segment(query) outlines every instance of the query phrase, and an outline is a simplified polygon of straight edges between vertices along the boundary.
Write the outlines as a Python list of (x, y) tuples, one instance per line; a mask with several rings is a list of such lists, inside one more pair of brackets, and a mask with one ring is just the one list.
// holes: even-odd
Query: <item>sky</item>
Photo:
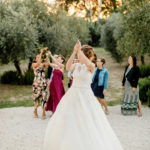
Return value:
[(50, 3), (54, 3), (56, 1), (54, 0), (44, 0), (47, 1)]

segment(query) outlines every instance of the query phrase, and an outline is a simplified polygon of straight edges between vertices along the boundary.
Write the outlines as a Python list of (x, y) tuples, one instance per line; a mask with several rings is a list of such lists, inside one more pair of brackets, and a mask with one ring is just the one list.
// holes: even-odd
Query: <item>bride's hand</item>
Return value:
[(78, 52), (81, 48), (81, 44), (79, 40), (78, 40), (74, 47), (74, 49), (73, 53), (77, 54)]
[(52, 55), (50, 50), (49, 49), (48, 54), (51, 56)]

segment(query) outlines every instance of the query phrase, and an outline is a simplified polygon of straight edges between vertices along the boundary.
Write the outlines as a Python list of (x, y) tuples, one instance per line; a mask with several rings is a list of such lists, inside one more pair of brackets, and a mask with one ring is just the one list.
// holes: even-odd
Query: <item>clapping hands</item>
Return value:
[(81, 42), (78, 40), (74, 47), (74, 51), (73, 51), (76, 55), (80, 49), (81, 51)]

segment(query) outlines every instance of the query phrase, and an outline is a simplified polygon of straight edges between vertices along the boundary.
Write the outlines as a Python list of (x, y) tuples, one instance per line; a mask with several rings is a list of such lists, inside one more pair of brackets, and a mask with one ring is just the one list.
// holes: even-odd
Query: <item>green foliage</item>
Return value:
[(18, 76), (17, 72), (15, 71), (8, 71), (4, 72), (4, 73), (1, 77), (1, 83), (6, 84), (17, 84), (19, 79)]
[(122, 6), (121, 9), (122, 15), (121, 13), (113, 14), (107, 19), (105, 25), (102, 27), (101, 42), (106, 49), (111, 52), (112, 55), (119, 63), (125, 55), (145, 56), (143, 55), (146, 54), (150, 53), (150, 28), (149, 24), (150, 20), (150, 3), (146, 0), (126, 0), (128, 1), (124, 1)]
[(49, 4), (39, 0), (15, 0), (5, 2), (7, 1), (0, 2), (0, 59), (0, 63), (16, 62), (18, 63), (14, 63), (18, 73), (21, 77), (20, 61), (21, 60), (32, 58), (38, 53), (40, 47), (47, 47), (51, 50), (54, 55), (54, 53), (61, 54), (67, 57), (71, 53), (75, 43), (79, 39), (82, 44), (88, 43), (90, 36), (87, 22), (83, 19), (72, 16), (71, 17), (67, 16), (67, 12), (60, 9), (55, 8), (55, 12), (50, 12), (50, 8)]
[(48, 28), (47, 32), (45, 36), (47, 36), (46, 44), (50, 49), (53, 53), (55, 53), (60, 54), (60, 53), (65, 56), (70, 53), (73, 48), (73, 46), (77, 40), (77, 38), (72, 35), (71, 32), (69, 32), (64, 26), (60, 26), (57, 22), (56, 24), (49, 28)]
[(146, 0), (141, 1), (135, 0), (130, 0), (132, 1), (127, 0), (126, 4), (125, 2), (123, 9), (124, 7), (123, 27), (124, 25), (125, 32), (122, 38), (119, 39), (118, 44), (118, 49), (121, 51), (125, 51), (123, 52), (130, 55), (141, 56), (145, 54), (150, 53), (150, 24), (149, 26), (150, 20), (150, 3)]
[(23, 75), (21, 76), (23, 77), (19, 77), (17, 71), (8, 71), (4, 72), (4, 73), (1, 77), (1, 83), (4, 84), (12, 84), (27, 85), (32, 85), (34, 77), (34, 75), (33, 71), (25, 71)]
[(150, 108), (150, 88), (147, 92), (148, 101), (148, 105)]
[(80, 40), (82, 44), (87, 44), (90, 39), (91, 35), (90, 37), (90, 34), (88, 26), (88, 22), (81, 18), (76, 18), (78, 17), (71, 16), (70, 18), (69, 16), (68, 24), (68, 28), (70, 31), (72, 33)]
[(124, 30), (122, 26), (122, 15), (119, 13), (115, 13), (113, 14), (107, 19), (105, 24), (102, 27), (101, 34), (101, 38), (100, 42), (105, 49), (111, 53), (112, 57), (116, 59), (117, 62), (121, 62), (123, 58), (124, 54), (122, 51), (118, 51), (117, 46), (117, 42), (119, 38), (120, 40), (120, 38), (124, 32)]
[(123, 1), (123, 3), (121, 9), (120, 9), (123, 13), (127, 13), (132, 11), (136, 8), (138, 8), (145, 4), (145, 3), (149, 3), (149, 0), (127, 0)]
[(31, 56), (34, 51), (37, 44), (37, 39), (38, 35), (36, 29), (35, 30), (35, 25), (31, 23), (33, 18), (32, 17), (27, 10), (27, 9), (20, 5), (20, 2), (16, 1), (8, 3), (2, 2), (0, 4), (3, 9), (1, 10), (0, 17), (1, 22), (0, 23), (0, 47), (1, 51), (0, 55), (0, 59), (2, 63), (8, 63), (9, 61), (13, 61), (17, 59), (24, 59)]
[(140, 77), (143, 78), (150, 76), (150, 65), (141, 65), (140, 68)]
[(150, 75), (149, 77), (140, 79), (139, 82), (140, 91), (139, 92), (140, 96), (140, 100), (143, 102), (148, 102), (148, 99), (150, 99), (149, 95), (150, 96), (149, 92), (150, 88)]
[(60, 53), (66, 56), (70, 53), (77, 39), (81, 40), (83, 44), (87, 43), (90, 39), (89, 31), (87, 23), (84, 19), (78, 18), (73, 16), (69, 17), (65, 11), (59, 9), (54, 13), (49, 12), (49, 5), (43, 1), (35, 0), (23, 0), (21, 1), (15, 0), (7, 2), (0, 2), (0, 21), (1, 19), (0, 26), (0, 51), (1, 49), (0, 58), (1, 63), (7, 63), (11, 61), (24, 59), (35, 56), (38, 52), (38, 47), (42, 46), (47, 47), (48, 46), (50, 50), (54, 53)]
[(72, 17), (66, 17), (66, 12), (62, 10), (58, 10), (57, 13), (58, 14), (51, 14), (51, 18), (50, 18), (52, 23), (51, 24), (49, 27), (43, 29), (43, 34), (42, 34), (45, 40), (43, 43), (44, 44), (50, 48), (50, 51), (51, 49), (53, 53), (60, 53), (65, 56), (69, 55), (71, 53), (74, 46), (74, 45), (78, 39), (80, 40), (82, 44), (84, 44), (88, 42), (90, 38), (89, 31), (86, 21), (85, 21), (82, 19), (71, 16)]
[(89, 27), (91, 39), (88, 43), (90, 44), (88, 45), (96, 46), (100, 46), (100, 41), (99, 43), (101, 36), (101, 31), (102, 25), (97, 23), (91, 23), (93, 24), (89, 24)]
[(34, 72), (32, 71), (25, 71), (23, 75), (20, 80), (19, 84), (24, 85), (32, 85), (34, 78)]

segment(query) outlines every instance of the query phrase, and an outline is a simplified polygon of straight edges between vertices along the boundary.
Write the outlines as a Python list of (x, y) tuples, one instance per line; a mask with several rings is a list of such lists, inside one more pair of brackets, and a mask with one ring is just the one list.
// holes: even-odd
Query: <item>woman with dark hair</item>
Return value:
[(95, 65), (96, 66), (97, 66), (96, 62), (97, 64), (97, 55), (95, 53), (92, 61)]
[(62, 79), (63, 79), (64, 64), (65, 58), (61, 55), (55, 55), (53, 56), (50, 51), (48, 53), (52, 59), (53, 63), (52, 62), (51, 64), (49, 60), (49, 66), (51, 66), (53, 69), (50, 79), (49, 87), (49, 91), (50, 95), (46, 104), (46, 111), (52, 111), (52, 115), (54, 113), (61, 99), (65, 93), (65, 91)]
[(121, 111), (123, 115), (132, 115), (137, 114), (137, 108), (138, 110), (138, 116), (142, 116), (141, 107), (141, 103), (139, 99), (139, 88), (138, 83), (140, 72), (138, 65), (137, 67), (136, 57), (134, 56), (130, 56), (128, 60), (129, 65), (125, 68), (125, 70), (122, 82), (122, 89), (124, 92), (123, 103), (122, 101)]
[[(94, 56), (94, 52), (92, 47), (87, 45), (81, 47), (79, 40), (75, 46), (73, 52), (68, 61), (66, 65), (66, 69), (71, 72), (73, 72), (73, 83), (71, 87), (63, 97), (56, 110), (56, 111), (50, 120), (48, 124), (44, 141), (44, 145), (43, 150), (122, 150), (122, 147), (119, 141), (113, 131), (103, 111), (98, 102), (91, 89), (91, 82), (93, 74), (95, 69), (95, 65), (92, 61)], [(72, 64), (76, 54), (78, 57), (79, 63)]]
[(96, 66), (95, 72), (93, 77), (91, 86), (95, 96), (96, 96), (101, 105), (104, 106), (105, 110), (105, 114), (108, 115), (109, 113), (107, 106), (106, 100), (104, 98), (107, 90), (108, 76), (108, 72), (106, 68), (104, 66), (106, 62), (105, 58), (99, 58), (98, 60), (97, 58), (96, 64), (97, 68)]

